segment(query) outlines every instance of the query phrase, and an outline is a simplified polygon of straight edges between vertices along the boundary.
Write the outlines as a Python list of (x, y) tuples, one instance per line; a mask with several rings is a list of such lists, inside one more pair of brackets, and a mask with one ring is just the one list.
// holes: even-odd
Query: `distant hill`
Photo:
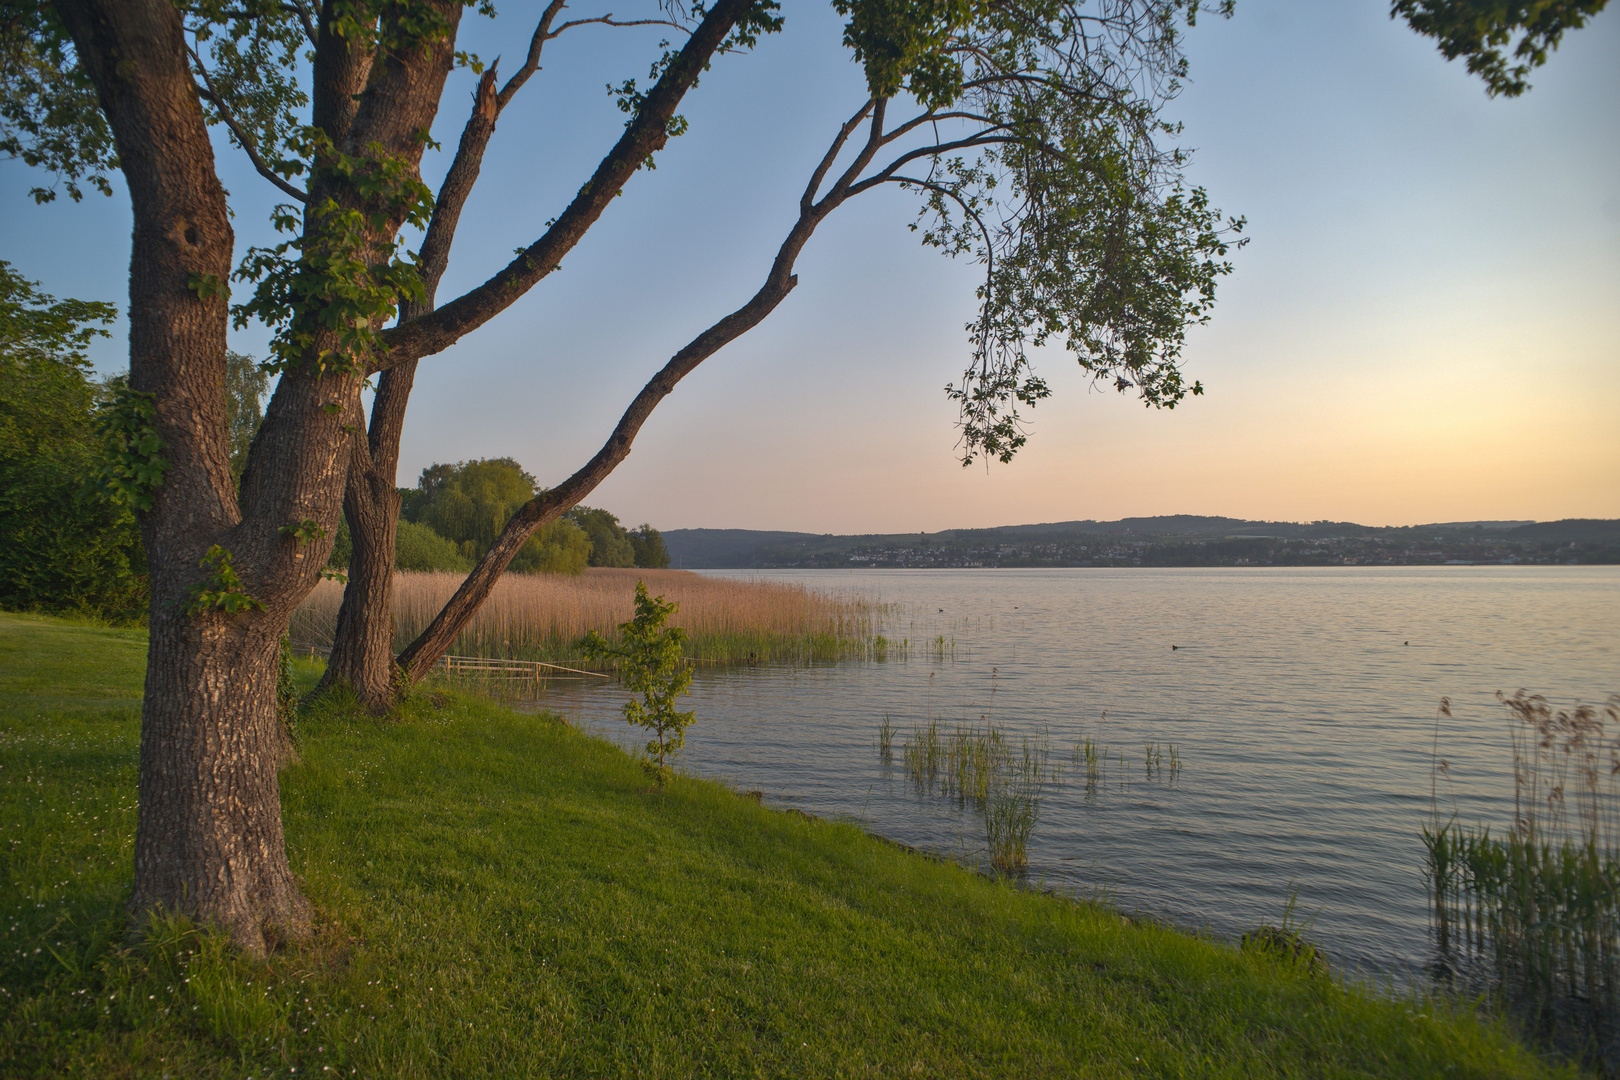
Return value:
[(846, 535), (735, 529), (680, 529), (663, 532), (673, 565), (692, 569), (874, 566), (1293, 565), (1519, 562), (1620, 562), (1620, 520), (1572, 519), (1551, 522), (1505, 521), (1450, 522), (1390, 527), (1366, 526), (1351, 522), (1281, 522), (1192, 515), (1167, 515), (1106, 521), (1080, 520), (922, 533)]
[(764, 545), (804, 539), (813, 539), (815, 534), (788, 532), (727, 529), (682, 529), (662, 532), (673, 566), (688, 568), (731, 568), (748, 566), (754, 553)]
[(1620, 542), (1620, 520), (1594, 519), (1564, 519), (1557, 521), (1524, 524), (1508, 533), (1511, 538), (1522, 539), (1548, 540), (1558, 542)]

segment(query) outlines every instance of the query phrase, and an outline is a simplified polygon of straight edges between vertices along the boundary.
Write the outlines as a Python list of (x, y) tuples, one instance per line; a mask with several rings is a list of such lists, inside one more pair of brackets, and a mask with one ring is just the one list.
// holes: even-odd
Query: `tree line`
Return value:
[[(515, 460), (503, 457), (448, 464), (435, 463), (422, 471), (416, 488), (400, 490), (401, 510), (395, 541), (395, 568), (399, 570), (469, 572), (517, 510), (539, 492), (538, 481)], [(661, 532), (647, 523), (629, 530), (608, 510), (579, 505), (535, 532), (507, 567), (508, 572), (580, 574), (588, 567), (668, 568), (670, 560)], [(347, 570), (353, 550), (346, 521), (340, 527), (329, 566)]]

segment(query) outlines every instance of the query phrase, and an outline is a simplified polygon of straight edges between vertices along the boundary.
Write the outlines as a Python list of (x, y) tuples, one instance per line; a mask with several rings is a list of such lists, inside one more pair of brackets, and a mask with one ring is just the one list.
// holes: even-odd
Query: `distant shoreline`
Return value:
[(909, 534), (825, 535), (747, 530), (696, 529), (668, 530), (663, 534), (673, 566), (689, 569), (1007, 568), (1184, 567), (1523, 565), (1620, 565), (1620, 520), (1580, 519), (1541, 523), (1493, 522), (1393, 527), (1374, 527), (1328, 522), (1297, 524), (1180, 516), (1105, 522), (1076, 522)]

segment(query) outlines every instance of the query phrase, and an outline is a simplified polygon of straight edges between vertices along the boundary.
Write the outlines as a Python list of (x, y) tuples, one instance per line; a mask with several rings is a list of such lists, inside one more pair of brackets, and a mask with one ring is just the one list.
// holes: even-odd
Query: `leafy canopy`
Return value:
[[(1028, 439), (1020, 413), (1051, 393), (1032, 368), (1030, 351), (1060, 341), (1089, 377), (1138, 394), (1147, 406), (1171, 408), (1203, 387), (1184, 378), (1179, 364), (1187, 327), (1206, 322), (1244, 220), (1221, 217), (1202, 189), (1183, 186), (1184, 151), (1159, 146), (1181, 130), (1159, 119), (1162, 108), (1178, 91), (1188, 65), (1181, 50), (1182, 32), (1203, 13), (1230, 14), (1231, 3), (1206, 5), (1194, 0), (996, 0), (836, 0), (849, 19), (845, 40), (863, 65), (872, 99), (872, 136), (886, 146), (910, 134), (928, 136), (851, 189), (896, 182), (922, 195), (923, 209), (913, 226), (928, 244), (954, 256), (968, 255), (984, 267), (979, 314), (968, 326), (973, 356), (960, 381), (945, 388), (959, 406), (964, 465), (984, 454), (1008, 462)], [(921, 107), (912, 118), (879, 131), (891, 100)]]
[(119, 166), (111, 132), (102, 113), (94, 85), (78, 63), (69, 35), (51, 5), (28, 0), (0, 0), (0, 153), (54, 174), (50, 186), (32, 188), (31, 195), (39, 204), (55, 200), (60, 185), (75, 202), (83, 199), (82, 183), (111, 196), (112, 190), (108, 175)]
[[(473, 563), (487, 551), (513, 514), (537, 493), (536, 479), (511, 458), (491, 458), (453, 464), (435, 464), (423, 470), (416, 490), (405, 493), (402, 516), (452, 543), (461, 558)], [(516, 572), (581, 573), (588, 564), (592, 549), (590, 538), (574, 521), (563, 518), (543, 526), (523, 546), (508, 568)], [(432, 557), (419, 536), (411, 539), (424, 556)]]
[(660, 532), (649, 524), (643, 523), (638, 529), (630, 531), (628, 535), (633, 549), (635, 565), (642, 568), (669, 568), (670, 557), (664, 540)]
[[(1529, 89), (1528, 74), (1546, 63), (1551, 52), (1557, 48), (1565, 32), (1583, 27), (1588, 20), (1606, 7), (1607, 0), (1393, 0), (1391, 18), (1403, 17), (1415, 32), (1437, 39), (1441, 53), (1449, 60), (1467, 57), (1466, 70), (1484, 80), (1489, 96), (1518, 97)], [(1512, 44), (1513, 48), (1505, 54), (1504, 47)]]
[(591, 543), (589, 565), (603, 567), (630, 567), (638, 565), (635, 548), (629, 535), (616, 516), (607, 511), (584, 506), (575, 506), (564, 516), (585, 531)]

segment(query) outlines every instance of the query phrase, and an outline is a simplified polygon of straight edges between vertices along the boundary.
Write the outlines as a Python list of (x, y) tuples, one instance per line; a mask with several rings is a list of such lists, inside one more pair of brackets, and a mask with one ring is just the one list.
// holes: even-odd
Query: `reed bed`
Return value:
[[(1496, 989), (1543, 1032), (1561, 1042), (1574, 1038), (1596, 1062), (1605, 1062), (1612, 1073), (1620, 1062), (1620, 695), (1612, 696), (1603, 708), (1578, 704), (1570, 710), (1554, 710), (1543, 697), (1522, 692), (1510, 697), (1497, 694), (1509, 713), (1515, 783), (1515, 822), (1507, 834), (1494, 838), (1487, 827), (1467, 828), (1437, 817), (1422, 832), (1426, 852), (1424, 870), (1436, 938), (1442, 957), (1464, 970), (1484, 964)], [(1447, 769), (1436, 754), (1436, 774)], [(1449, 703), (1442, 701), (1441, 714), (1449, 717)]]
[[(680, 604), (669, 623), (688, 632), (688, 655), (699, 660), (726, 663), (902, 658), (906, 644), (885, 640), (878, 633), (890, 607), (857, 593), (831, 592), (790, 583), (716, 578), (675, 570), (593, 568), (578, 576), (506, 574), (450, 651), (460, 655), (501, 659), (582, 663), (579, 641), (591, 630), (616, 641), (618, 625), (634, 616), (634, 586), (644, 580), (650, 591)], [(401, 572), (396, 575), (393, 610), (396, 651), (417, 637), (464, 580), (461, 574)], [(329, 647), (342, 597), (342, 585), (323, 580), (293, 616), (292, 637), (299, 647)]]
[(1024, 735), (1016, 749), (1003, 730), (988, 722), (983, 725), (958, 725), (952, 730), (943, 730), (936, 719), (924, 727), (916, 727), (902, 749), (905, 770), (920, 794), (936, 794), (957, 799), (959, 805), (973, 805), (983, 816), (990, 862), (994, 869), (1007, 874), (1021, 874), (1028, 868), (1027, 845), (1039, 818), (1042, 795), (1047, 787), (1061, 783), (1062, 767), (1051, 762), (1049, 737), (1043, 729), (1033, 737)]

